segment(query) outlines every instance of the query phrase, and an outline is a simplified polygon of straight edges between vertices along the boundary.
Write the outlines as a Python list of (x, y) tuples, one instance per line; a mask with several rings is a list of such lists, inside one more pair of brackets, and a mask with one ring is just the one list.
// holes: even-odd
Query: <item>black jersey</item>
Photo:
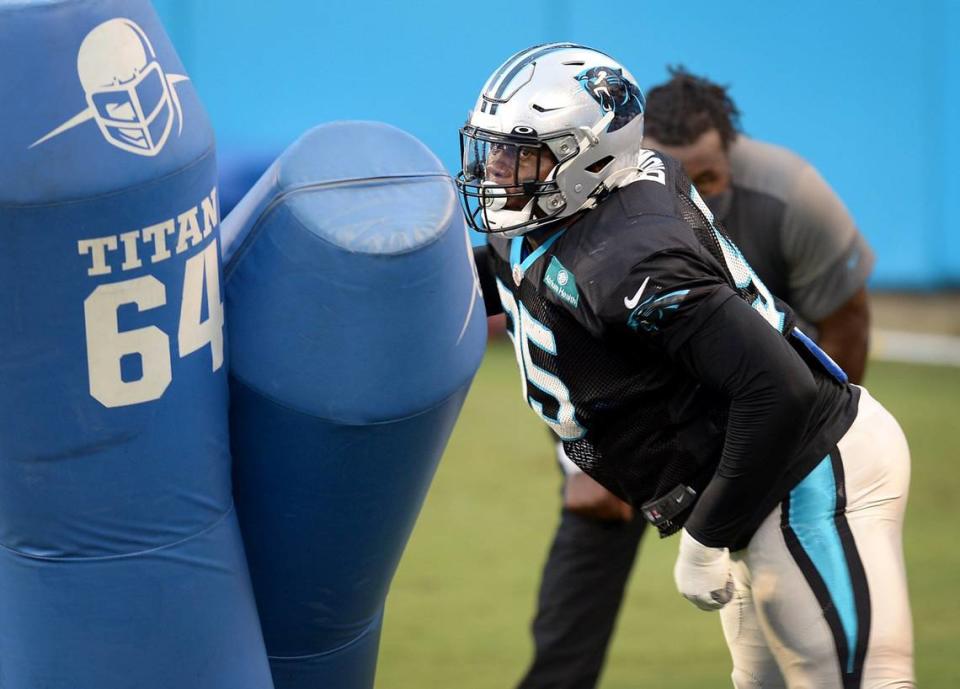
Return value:
[[(528, 403), (562, 440), (567, 454), (582, 470), (613, 492), (638, 507), (667, 534), (677, 530), (691, 514), (703, 513), (694, 536), (708, 545), (743, 547), (763, 517), (835, 444), (855, 416), (856, 388), (839, 382), (789, 335), (793, 329), (792, 311), (769, 292), (718, 225), (676, 162), (663, 156), (662, 166), (647, 164), (647, 174), (612, 193), (564, 230), (539, 230), (533, 250), (529, 238), (490, 237), (488, 286), (493, 287), (507, 316)], [(774, 414), (769, 389), (788, 397), (792, 381), (802, 379), (813, 393), (795, 398), (788, 421)], [(683, 510), (658, 520), (658, 498), (675, 501)], [(689, 509), (697, 498), (711, 505)]]

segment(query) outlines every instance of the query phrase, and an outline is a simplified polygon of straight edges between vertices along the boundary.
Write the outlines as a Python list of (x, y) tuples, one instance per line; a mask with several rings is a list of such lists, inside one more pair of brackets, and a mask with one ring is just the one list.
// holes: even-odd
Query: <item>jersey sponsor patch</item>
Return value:
[(552, 258), (544, 277), (544, 283), (563, 301), (573, 308), (577, 308), (579, 301), (579, 294), (574, 275), (564, 267), (556, 257)]

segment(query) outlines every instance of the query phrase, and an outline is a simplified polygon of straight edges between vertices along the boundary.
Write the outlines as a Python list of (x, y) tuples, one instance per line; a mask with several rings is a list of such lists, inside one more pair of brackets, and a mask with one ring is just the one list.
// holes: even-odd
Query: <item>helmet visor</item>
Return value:
[[(535, 138), (510, 137), (465, 126), (461, 131), (462, 170), (457, 179), (465, 212), (472, 227), (480, 231), (491, 232), (514, 230), (538, 221), (538, 205), (530, 202), (538, 197), (557, 193), (555, 182), (547, 181), (557, 164), (556, 158), (545, 144)], [(503, 219), (508, 217), (511, 221), (507, 227)]]

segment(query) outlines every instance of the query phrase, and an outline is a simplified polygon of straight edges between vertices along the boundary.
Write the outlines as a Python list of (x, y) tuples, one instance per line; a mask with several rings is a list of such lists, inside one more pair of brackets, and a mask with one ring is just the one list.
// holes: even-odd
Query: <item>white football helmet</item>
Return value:
[(598, 51), (572, 43), (553, 43), (530, 47), (507, 60), (489, 78), (465, 126), (460, 129), (462, 168), (456, 179), (469, 225), (479, 231), (516, 236), (595, 205), (599, 197), (629, 180), (637, 168), (643, 132), (644, 97), (632, 75), (616, 60)]

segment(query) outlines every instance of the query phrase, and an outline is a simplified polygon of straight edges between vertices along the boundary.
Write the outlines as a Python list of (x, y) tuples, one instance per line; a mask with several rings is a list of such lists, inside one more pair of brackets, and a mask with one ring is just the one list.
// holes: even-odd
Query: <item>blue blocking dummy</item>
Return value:
[(485, 346), (486, 320), (455, 188), (439, 161), (416, 139), (385, 124), (344, 122), (318, 127), (302, 137), (274, 163), (224, 223), (227, 320), (230, 329), (231, 429), (238, 510), (276, 689), (367, 689), (372, 688), (385, 599), (388, 587)]
[(215, 159), (212, 132), (196, 93), (150, 4), (141, 0), (0, 1), (0, 414), (0, 685), (5, 689), (270, 689), (272, 685), (232, 500)]

